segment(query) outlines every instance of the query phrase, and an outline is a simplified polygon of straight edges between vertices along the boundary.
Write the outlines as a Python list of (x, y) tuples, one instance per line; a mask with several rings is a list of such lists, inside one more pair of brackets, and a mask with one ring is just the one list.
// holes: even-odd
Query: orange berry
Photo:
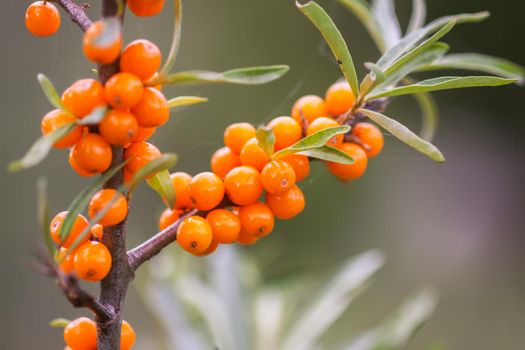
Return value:
[(216, 207), (222, 200), (224, 196), (225, 188), (223, 181), (216, 175), (210, 172), (203, 172), (193, 177), (188, 187), (188, 191), (191, 202), (194, 207), (200, 210), (210, 210)]
[(104, 228), (101, 224), (96, 224), (92, 226), (91, 230), (91, 234), (93, 239), (96, 239), (101, 242), (102, 241)]
[(302, 128), (298, 121), (290, 117), (286, 116), (282, 116), (274, 119), (268, 123), (268, 127), (272, 129), (275, 137), (275, 150), (277, 151), (285, 148), (290, 146), (294, 144), (300, 140), (302, 136)]
[(137, 133), (133, 139), (130, 141), (133, 143), (138, 143), (147, 141), (156, 131), (155, 127), (148, 128), (139, 126), (138, 129)]
[(120, 223), (126, 218), (128, 211), (128, 204), (126, 198), (119, 192), (114, 189), (103, 189), (94, 194), (89, 203), (89, 207), (88, 209), (90, 218), (93, 219), (102, 211), (107, 210), (107, 211), (98, 222), (104, 226), (112, 226)]
[(124, 184), (130, 184), (131, 180), (133, 179), (134, 175), (132, 172), (130, 172), (128, 168), (124, 168), (124, 176), (123, 174), (124, 180)]
[(196, 254), (194, 255), (201, 256), (205, 256), (209, 255), (214, 252), (218, 248), (219, 244), (219, 242), (212, 240), (211, 244), (210, 245), (204, 252)]
[(57, 32), (61, 23), (60, 14), (57, 8), (49, 1), (36, 1), (27, 8), (25, 16), (25, 21), (26, 27), (31, 34), (37, 36), (49, 36)]
[(295, 185), (292, 188), (285, 192), (280, 194), (274, 194), (268, 193), (266, 197), (266, 202), (277, 218), (281, 219), (289, 219), (297, 215), (302, 212), (305, 206), (305, 199), (303, 193), (299, 187)]
[(234, 123), (229, 126), (225, 129), (224, 136), (224, 144), (234, 153), (239, 154), (247, 141), (256, 136), (256, 129), (251, 124), (247, 123)]
[(72, 150), (72, 155), (74, 162), (79, 168), (83, 169), (88, 173), (102, 173), (110, 167), (112, 159), (112, 152), (111, 147), (99, 134), (90, 133), (83, 136), (75, 145)]
[(240, 155), (240, 160), (242, 165), (251, 166), (260, 171), (264, 166), (270, 159), (266, 152), (259, 146), (258, 140), (254, 137), (247, 142), (242, 149)]
[(288, 190), (295, 185), (296, 179), (295, 171), (291, 165), (282, 160), (273, 160), (265, 165), (261, 172), (261, 181), (264, 188), (267, 192), (275, 194), (279, 194), (284, 192)]
[(99, 131), (101, 136), (109, 143), (115, 145), (126, 145), (138, 134), (138, 122), (134, 115), (129, 112), (122, 110), (112, 110), (105, 114), (104, 119), (99, 124)]
[(292, 109), (292, 117), (301, 124), (302, 124), (303, 117), (308, 124), (317, 118), (322, 117), (328, 115), (328, 114), (324, 100), (320, 97), (315, 95), (306, 95), (297, 100)]
[(105, 245), (96, 241), (88, 241), (81, 245), (76, 251), (74, 259), (74, 268), (78, 277), (85, 280), (94, 282), (99, 281), (105, 278), (111, 269), (112, 261), (111, 254)]
[(63, 273), (68, 274), (72, 273), (74, 269), (74, 253), (71, 253), (66, 255), (66, 253), (68, 249), (64, 247), (59, 248), (58, 260), (60, 261), (59, 266), (59, 268)]
[(97, 332), (95, 322), (85, 317), (80, 317), (68, 323), (68, 324), (64, 329), (64, 339), (67, 345), (71, 348), (77, 350), (93, 350), (97, 348)]
[(309, 160), (307, 156), (296, 154), (292, 154), (282, 158), (285, 162), (292, 166), (294, 170), (296, 177), (296, 182), (302, 181), (304, 179), (309, 175), (310, 169)]
[(83, 41), (83, 51), (86, 57), (92, 62), (102, 64), (108, 64), (114, 62), (119, 57), (122, 44), (122, 38), (121, 33), (117, 33), (110, 43), (106, 38), (102, 39), (103, 34), (106, 29), (106, 23), (102, 19), (91, 24), (84, 34)]
[[(55, 109), (44, 116), (41, 122), (41, 130), (44, 135), (48, 134), (71, 122), (76, 122), (76, 118), (61, 111), (57, 109)], [(67, 134), (59, 140), (55, 142), (54, 147), (57, 148), (65, 148), (73, 146), (78, 140), (82, 137), (83, 129), (81, 125), (77, 125)]]
[[(80, 235), (89, 225), (88, 221), (83, 215), (79, 214), (75, 220), (72, 226), (69, 234), (67, 238), (64, 242), (61, 242), (60, 236), (60, 232), (62, 227), (63, 222), (68, 215), (68, 211), (63, 211), (54, 217), (50, 224), (50, 235), (54, 242), (63, 247), (67, 248), (73, 244), (80, 236)], [(85, 242), (89, 239), (88, 235), (81, 240), (81, 242)]]
[(144, 92), (143, 84), (139, 78), (132, 74), (123, 72), (115, 74), (109, 78), (105, 85), (105, 98), (112, 107), (122, 109), (132, 108), (140, 102), (143, 96)]
[(241, 207), (239, 211), (239, 217), (242, 227), (243, 235), (250, 235), (260, 237), (265, 237), (274, 229), (274, 215), (268, 206), (261, 202), (256, 202), (251, 204)]
[(140, 143), (135, 143), (130, 146), (125, 150), (124, 155), (124, 160), (129, 160), (125, 167), (132, 173), (135, 173), (147, 165), (153, 160), (160, 157), (161, 153), (158, 148), (151, 144), (146, 142), (142, 142)]
[(138, 39), (128, 44), (123, 51), (120, 60), (120, 67), (121, 71), (131, 73), (136, 75), (143, 81), (145, 81), (153, 76), (160, 67), (162, 58), (161, 57), (161, 53), (159, 49), (155, 44), (148, 40), (142, 39)]
[(166, 208), (161, 214), (159, 220), (159, 228), (161, 231), (165, 229), (171, 225), (179, 219), (183, 212), (182, 210), (176, 209), (171, 210), (173, 209)]
[(355, 161), (351, 164), (344, 164), (331, 162), (327, 163), (328, 168), (331, 173), (343, 181), (347, 181), (354, 180), (358, 178), (363, 175), (366, 170), (367, 166), (367, 156), (365, 151), (359, 146), (353, 143), (344, 143), (338, 148), (342, 151), (346, 153), (351, 156)]
[(236, 242), (242, 245), (252, 245), (256, 243), (258, 241), (259, 237), (253, 234), (248, 233), (246, 230), (242, 229), (241, 230), (237, 238)]
[(175, 204), (175, 208), (179, 209), (184, 208), (192, 208), (191, 200), (189, 194), (189, 185), (192, 179), (192, 176), (186, 173), (182, 172), (177, 172), (170, 175), (171, 180), (175, 190), (176, 198)]
[(142, 99), (132, 108), (132, 111), (135, 115), (140, 126), (145, 127), (156, 127), (164, 124), (168, 121), (170, 113), (167, 101), (164, 95), (158, 90), (151, 87), (144, 88)]
[(235, 214), (228, 210), (224, 209), (215, 209), (207, 214), (206, 219), (212, 228), (213, 236), (214, 241), (221, 243), (233, 243), (237, 238), (241, 229), (241, 223), (239, 218)]
[(82, 79), (76, 81), (63, 92), (61, 99), (65, 107), (78, 118), (82, 118), (88, 115), (96, 108), (105, 105), (106, 103), (104, 95), (104, 88), (101, 83), (94, 79)]
[(211, 246), (213, 236), (211, 227), (207, 221), (203, 218), (198, 216), (192, 216), (183, 220), (177, 229), (177, 241), (182, 248), (187, 251), (194, 254), (200, 254), (207, 250)]
[[(321, 117), (316, 119), (308, 126), (307, 131), (307, 136), (311, 135), (322, 130), (332, 127), (341, 126), (334, 119), (327, 117)], [(327, 143), (328, 146), (336, 147), (342, 144), (343, 142), (344, 135), (340, 134), (331, 138)]]
[(380, 154), (383, 148), (384, 144), (384, 138), (382, 133), (379, 128), (374, 125), (370, 123), (365, 122), (361, 122), (356, 124), (351, 131), (352, 135), (357, 136), (362, 143), (366, 146), (365, 151), (368, 157), (374, 157)]
[(69, 153), (68, 157), (68, 161), (73, 170), (79, 175), (83, 177), (88, 177), (96, 175), (96, 173), (90, 172), (80, 167), (79, 167), (74, 158), (73, 149), (74, 148), (72, 148)]
[(248, 166), (239, 166), (231, 170), (226, 176), (224, 180), (225, 188), (227, 194), (231, 201), (238, 205), (246, 205), (254, 202), (262, 195), (263, 189), (260, 173), (255, 168)]
[(121, 329), (120, 350), (130, 350), (133, 346), (135, 342), (136, 336), (136, 334), (134, 330), (131, 326), (127, 321), (123, 320), (122, 323)]
[(164, 4), (164, 0), (127, 0), (127, 4), (130, 10), (137, 16), (144, 17), (149, 16), (153, 16), (161, 12), (163, 8)]
[(353, 107), (355, 102), (355, 97), (347, 81), (343, 81), (341, 82), (337, 82), (330, 86), (327, 91), (325, 96), (326, 106), (329, 113), (335, 116), (345, 113)]
[(229, 171), (234, 168), (240, 165), (240, 156), (234, 153), (227, 147), (222, 147), (213, 154), (211, 158), (211, 168), (214, 173), (223, 179)]

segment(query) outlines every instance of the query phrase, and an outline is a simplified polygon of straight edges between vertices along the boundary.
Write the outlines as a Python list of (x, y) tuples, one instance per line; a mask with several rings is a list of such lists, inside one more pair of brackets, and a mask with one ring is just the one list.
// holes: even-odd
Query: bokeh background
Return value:
[[(352, 184), (342, 184), (315, 165), (311, 178), (303, 186), (308, 203), (303, 215), (289, 222), (279, 224), (273, 236), (245, 250), (263, 262), (270, 255), (276, 255), (264, 270), (268, 282), (293, 274), (321, 274), (346, 258), (373, 247), (384, 249), (388, 257), (387, 267), (378, 274), (373, 287), (350, 308), (336, 331), (342, 334), (372, 326), (389, 314), (408, 293), (423, 285), (434, 285), (442, 295), (436, 314), (408, 348), (421, 349), (438, 342), (448, 349), (523, 349), (525, 316), (525, 192), (523, 184), (525, 177), (525, 89), (514, 86), (456, 91), (436, 94), (443, 118), (435, 141), (447, 158), (446, 164), (437, 165), (386, 134), (385, 153), (370, 162), (366, 176)], [(324, 89), (339, 76), (339, 71), (317, 33), (289, 0), (185, 1), (182, 47), (176, 69), (200, 68), (222, 70), (235, 67), (268, 64), (290, 64), (292, 70), (280, 81), (258, 87), (214, 86), (165, 89), (167, 95), (192, 94), (210, 97), (210, 102), (173, 114), (170, 123), (152, 139), (163, 150), (180, 154), (179, 169), (194, 173), (208, 169), (209, 157), (221, 142), (223, 128), (233, 122), (245, 120), (258, 124), (288, 112), (295, 99), (304, 94), (324, 94)], [(60, 332), (46, 325), (55, 316), (74, 317), (82, 312), (71, 308), (51, 281), (32, 272), (25, 266), (39, 237), (35, 208), (35, 179), (46, 175), (53, 210), (63, 210), (86, 183), (67, 167), (67, 153), (57, 150), (39, 167), (14, 175), (0, 170), (1, 202), (0, 266), (4, 267), (0, 284), (0, 336), (3, 349), (57, 349), (63, 345)], [(25, 30), (23, 17), (28, 1), (4, 1), (1, 15), (1, 95), (2, 117), (0, 157), (3, 170), (8, 162), (22, 155), (39, 133), (39, 120), (50, 108), (34, 77), (44, 71), (61, 91), (73, 81), (93, 74), (80, 49), (80, 31), (63, 16), (63, 26), (56, 36), (45, 39), (32, 38)], [(525, 2), (511, 0), (433, 1), (429, 2), (429, 17), (489, 9), (493, 16), (482, 24), (458, 26), (447, 38), (454, 52), (476, 51), (501, 56), (525, 65), (525, 52), (521, 38)], [(361, 25), (344, 9), (327, 0), (319, 2), (328, 9), (345, 36), (357, 63), (375, 60), (379, 54)], [(157, 218), (163, 205), (148, 188), (141, 188), (132, 209), (130, 246), (155, 232)], [(166, 9), (163, 14), (147, 21), (128, 15), (125, 33), (126, 43), (138, 36), (154, 40), (166, 53), (171, 39), (172, 13)], [(129, 294), (126, 316), (144, 335), (154, 330), (152, 319), (133, 290)], [(402, 98), (391, 104), (388, 113), (418, 130), (420, 121), (417, 108), (410, 98)], [(409, 19), (410, 0), (397, 0), (397, 8), (404, 23)], [(97, 18), (99, 1), (91, 1), (90, 17)]]

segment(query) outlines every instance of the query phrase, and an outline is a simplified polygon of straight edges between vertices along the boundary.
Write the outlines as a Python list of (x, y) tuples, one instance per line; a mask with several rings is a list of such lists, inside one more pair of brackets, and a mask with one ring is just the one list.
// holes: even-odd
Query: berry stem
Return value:
[(85, 6), (78, 4), (72, 0), (55, 0), (56, 3), (67, 13), (71, 20), (75, 23), (84, 31), (86, 31), (88, 27), (92, 24), (92, 21), (90, 20), (85, 12)]

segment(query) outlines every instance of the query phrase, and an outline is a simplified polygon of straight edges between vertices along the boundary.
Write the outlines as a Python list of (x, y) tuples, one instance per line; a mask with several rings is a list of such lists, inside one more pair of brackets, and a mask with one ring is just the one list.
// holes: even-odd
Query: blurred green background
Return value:
[[(436, 314), (409, 348), (421, 349), (432, 343), (444, 344), (447, 349), (523, 349), (525, 316), (525, 222), (523, 215), (525, 208), (525, 140), (525, 89), (514, 86), (500, 88), (456, 91), (436, 94), (443, 118), (435, 142), (448, 158), (444, 165), (435, 164), (387, 135), (384, 154), (370, 162), (366, 176), (350, 185), (341, 184), (317, 164), (303, 188), (307, 197), (307, 209), (293, 221), (280, 223), (272, 236), (246, 250), (264, 264), (268, 281), (308, 274), (319, 275), (347, 257), (375, 246), (386, 251), (388, 262), (371, 289), (343, 317), (342, 325), (334, 332), (343, 334), (371, 326), (390, 313), (409, 292), (422, 285), (437, 286), (442, 297)], [(215, 86), (165, 89), (166, 95), (191, 94), (209, 97), (211, 102), (173, 114), (170, 122), (152, 140), (163, 150), (180, 154), (178, 169), (194, 173), (208, 169), (210, 154), (221, 145), (224, 126), (237, 121), (264, 122), (276, 116), (287, 114), (295, 99), (304, 94), (322, 94), (340, 74), (318, 33), (289, 0), (229, 0), (225, 1), (185, 1), (183, 39), (177, 70), (199, 68), (219, 70), (261, 64), (289, 64), (292, 70), (280, 81), (258, 87)], [(51, 281), (34, 273), (25, 266), (39, 238), (35, 209), (35, 180), (46, 175), (53, 211), (63, 210), (86, 183), (67, 167), (67, 152), (55, 151), (41, 166), (16, 175), (0, 172), (2, 202), (1, 219), (2, 224), (0, 265), (4, 267), (0, 291), (1, 300), (0, 327), (2, 349), (60, 349), (63, 343), (60, 331), (47, 327), (48, 320), (60, 316), (73, 318), (86, 312), (72, 309)], [(21, 156), (38, 135), (40, 118), (51, 108), (36, 83), (36, 73), (44, 71), (61, 91), (76, 79), (92, 76), (91, 65), (81, 56), (79, 31), (63, 14), (63, 24), (57, 36), (44, 39), (32, 38), (25, 30), (23, 18), (28, 2), (11, 0), (3, 3), (1, 40), (4, 44), (0, 68), (4, 83), (1, 89), (2, 117), (0, 158), (3, 170), (9, 161)], [(510, 0), (468, 1), (429, 1), (429, 18), (455, 13), (491, 10), (492, 18), (480, 24), (458, 26), (447, 38), (454, 52), (476, 51), (501, 56), (525, 65), (525, 52), (521, 38), (525, 2)], [(377, 60), (378, 52), (360, 24), (347, 11), (328, 0), (319, 2), (331, 12), (346, 38), (361, 72), (363, 62)], [(129, 239), (130, 247), (154, 232), (162, 205), (153, 192), (143, 186), (133, 203)], [(145, 21), (128, 15), (125, 31), (126, 43), (139, 36), (153, 40), (166, 52), (171, 39), (172, 15), (170, 2), (163, 14)], [(155, 325), (134, 291), (130, 290), (126, 315), (144, 337), (153, 334)], [(419, 129), (418, 109), (410, 98), (402, 98), (392, 103), (387, 114), (407, 123), (414, 131)], [(397, 0), (397, 9), (405, 24), (410, 12), (410, 0)], [(89, 16), (97, 18), (99, 1), (93, 1)]]

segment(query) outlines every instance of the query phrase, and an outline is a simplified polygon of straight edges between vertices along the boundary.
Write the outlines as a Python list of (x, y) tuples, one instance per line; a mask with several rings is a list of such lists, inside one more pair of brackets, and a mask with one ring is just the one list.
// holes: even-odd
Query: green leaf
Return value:
[(407, 30), (407, 35), (423, 27), (426, 19), (426, 11), (427, 13), (426, 4), (426, 0), (412, 0), (412, 13), (409, 22)]
[(363, 109), (357, 110), (362, 113), (403, 142), (429, 157), (437, 162), (444, 162), (445, 159), (441, 152), (435, 146), (419, 137), (403, 125), (395, 120), (374, 111)]
[(461, 77), (454, 76), (450, 77), (442, 77), (424, 80), (414, 84), (394, 88), (368, 96), (367, 100), (378, 99), (376, 98), (397, 96), (416, 93), (437, 91), (473, 87), (496, 87), (515, 83), (518, 79), (508, 79), (490, 76), (475, 76)]
[(8, 166), (8, 170), (11, 172), (17, 172), (34, 166), (38, 164), (46, 158), (54, 144), (59, 140), (70, 132), (76, 125), (73, 121), (70, 123), (66, 124), (50, 133), (42, 136), (34, 143), (25, 155), (21, 159), (11, 162)]
[(63, 318), (57, 318), (50, 321), (49, 326), (53, 328), (65, 328), (71, 321), (67, 319)]
[(208, 99), (203, 97), (191, 96), (179, 96), (168, 100), (168, 106), (170, 109), (173, 108), (178, 108), (187, 106), (195, 104), (203, 103), (208, 101)]
[(346, 153), (336, 148), (325, 145), (317, 148), (314, 148), (296, 153), (298, 154), (321, 160), (338, 163), (345, 164), (352, 164), (354, 161), (354, 159)]
[(95, 125), (101, 122), (104, 118), (108, 110), (107, 106), (105, 105), (103, 106), (99, 106), (92, 110), (92, 112), (85, 117), (77, 120), (77, 124), (82, 125)]
[(93, 40), (93, 45), (97, 48), (102, 48), (100, 49), (106, 48), (114, 44), (118, 40), (120, 39), (121, 35), (121, 26), (120, 19), (115, 16), (113, 17), (107, 17), (102, 19), (103, 23), (102, 30)]
[(430, 93), (420, 93), (412, 95), (416, 100), (421, 110), (422, 114), (422, 127), (420, 133), (420, 137), (425, 140), (431, 142), (435, 134), (436, 130), (438, 126), (439, 118), (438, 106), (434, 99)]
[(516, 84), (523, 85), (525, 81), (525, 68), (510, 61), (501, 58), (475, 53), (462, 53), (460, 54), (450, 54), (422, 68), (421, 71), (425, 71), (449, 69), (456, 69), (478, 71), (487, 73), (506, 78), (512, 78), (517, 79)]
[(270, 157), (273, 155), (275, 142), (275, 136), (271, 128), (267, 128), (267, 127), (262, 126), (257, 129), (256, 136), (256, 138), (258, 142), (258, 145), (264, 150), (266, 154)]
[(50, 235), (50, 224), (51, 220), (49, 214), (49, 206), (47, 198), (47, 180), (44, 178), (39, 178), (37, 181), (37, 210), (38, 220), (46, 247), (48, 250), (51, 256), (54, 256), (57, 250), (55, 244)]
[(383, 39), (386, 44), (387, 49), (390, 48), (399, 42), (401, 38), (401, 30), (399, 22), (397, 16), (395, 12), (395, 6), (393, 0), (372, 0), (372, 12), (374, 15), (379, 26), (380, 31)]
[(160, 195), (162, 199), (169, 208), (173, 210), (175, 203), (175, 193), (173, 185), (170, 177), (169, 170), (165, 169), (158, 172), (154, 175), (146, 180), (147, 184)]
[(156, 158), (151, 161), (145, 166), (135, 173), (131, 180), (125, 185), (130, 191), (137, 186), (142, 180), (147, 178), (153, 175), (162, 170), (169, 169), (175, 165), (177, 161), (177, 155), (169, 153), (163, 153), (160, 157)]
[(335, 24), (323, 8), (313, 1), (310, 1), (304, 5), (302, 5), (296, 0), (296, 6), (317, 28), (320, 32), (329, 46), (353, 92), (357, 95), (359, 92), (359, 84), (353, 60), (346, 43), (343, 37)]
[(181, 36), (182, 12), (182, 0), (174, 0), (174, 24), (172, 41), (169, 53), (164, 65), (159, 72), (159, 76), (163, 77), (167, 76), (170, 72), (176, 60), (177, 54), (180, 46)]
[(67, 110), (67, 109), (63, 104), (60, 97), (53, 84), (44, 74), (40, 73), (37, 76), (41, 88), (49, 102), (56, 108), (61, 110), (66, 113), (71, 115), (71, 112)]

